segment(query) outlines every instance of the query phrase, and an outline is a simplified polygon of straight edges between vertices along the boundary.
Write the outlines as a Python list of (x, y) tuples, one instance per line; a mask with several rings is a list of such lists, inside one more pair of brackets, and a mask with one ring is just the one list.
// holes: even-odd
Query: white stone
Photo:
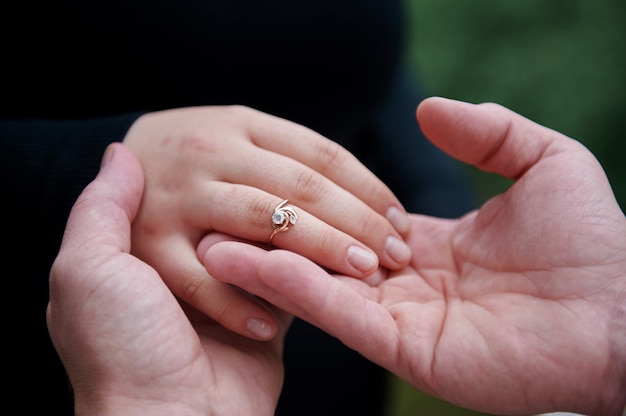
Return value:
[(285, 215), (281, 212), (280, 211), (276, 212), (272, 215), (272, 219), (273, 223), (278, 225), (283, 223), (285, 219)]

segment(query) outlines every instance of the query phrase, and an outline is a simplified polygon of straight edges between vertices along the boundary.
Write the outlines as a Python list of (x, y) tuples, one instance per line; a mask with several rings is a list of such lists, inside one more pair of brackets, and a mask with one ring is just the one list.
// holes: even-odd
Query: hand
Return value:
[(50, 301), (47, 314), (50, 335), (68, 373), (74, 390), (77, 415), (125, 414), (152, 414), (273, 415), (282, 384), (283, 370), (281, 358), (283, 336), (291, 319), (269, 306), (267, 311), (278, 319), (278, 336), (267, 342), (254, 341), (235, 334), (209, 321), (199, 313), (190, 309), (187, 316), (154, 269), (129, 254), (130, 244), (130, 224), (138, 208), (142, 193), (143, 179), (140, 166), (130, 151), (120, 144), (113, 144), (108, 151), (100, 174), (83, 192), (71, 212), (60, 252), (52, 268), (50, 278)]
[(133, 226), (132, 252), (157, 270), (172, 291), (179, 297), (234, 332), (258, 339), (270, 339), (276, 333), (276, 323), (266, 310), (235, 289), (212, 279), (196, 256), (196, 248), (200, 239), (208, 233), (219, 232), (266, 245), (272, 231), (271, 216), (275, 207), (285, 198), (297, 210), (297, 224), (273, 238), (272, 245), (297, 252), (332, 270), (356, 277), (364, 277), (374, 272), (380, 263), (389, 268), (399, 268), (409, 263), (410, 251), (401, 238), (409, 229), (408, 217), (389, 189), (342, 147), (301, 126), (242, 106), (186, 108), (145, 114), (131, 127), (124, 141), (133, 151), (141, 162), (147, 181), (141, 208)]
[(515, 180), (510, 190), (489, 200), (480, 210), (455, 221), (414, 215), (408, 241), (414, 255), (408, 267), (369, 278), (369, 282), (329, 274), (296, 254), (283, 251), (267, 252), (232, 242), (216, 244), (203, 253), (207, 268), (216, 278), (239, 286), (308, 321), (342, 340), (345, 344), (428, 393), (464, 407), (496, 414), (529, 414), (553, 411), (569, 411), (586, 414), (620, 415), (626, 401), (626, 221), (599, 163), (581, 144), (494, 104), (474, 105), (432, 97), (418, 107), (418, 119), (425, 134), (439, 147), (458, 159)]

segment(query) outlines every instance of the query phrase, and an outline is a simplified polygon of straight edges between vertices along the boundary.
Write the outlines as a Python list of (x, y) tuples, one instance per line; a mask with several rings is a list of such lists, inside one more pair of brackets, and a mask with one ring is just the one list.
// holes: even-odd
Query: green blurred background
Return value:
[[(499, 103), (539, 123), (559, 131), (585, 144), (603, 164), (622, 209), (626, 209), (626, 124), (626, 0), (405, 0), (409, 9), (410, 32), (406, 63), (428, 90), (429, 95), (438, 95), (476, 103), (488, 101)], [(423, 415), (480, 415), (431, 398), (416, 391), (393, 377), (392, 399), (388, 411), (388, 416)], [(509, 182), (468, 167), (464, 168), (482, 200), (507, 188)]]
[[(623, 209), (626, 205), (626, 164), (623, 160), (626, 153), (626, 0), (405, 0), (409, 11), (410, 31), (407, 55), (408, 65), (428, 88), (431, 95), (439, 95), (471, 102), (497, 102), (533, 120), (578, 140), (591, 149), (604, 166)], [(488, 175), (475, 175), (479, 192), (486, 196), (503, 189)]]

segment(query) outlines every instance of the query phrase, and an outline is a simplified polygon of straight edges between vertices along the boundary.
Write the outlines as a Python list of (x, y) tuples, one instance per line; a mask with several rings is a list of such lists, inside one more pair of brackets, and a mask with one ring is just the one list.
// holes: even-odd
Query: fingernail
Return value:
[(266, 321), (261, 319), (256, 318), (252, 318), (247, 321), (246, 327), (248, 331), (257, 337), (263, 339), (270, 339), (272, 335), (272, 328), (270, 324)]
[(114, 146), (112, 145), (108, 145), (104, 153), (101, 161), (100, 168), (101, 170), (105, 168), (109, 163), (112, 159), (114, 151)]
[(385, 243), (385, 249), (388, 255), (396, 262), (400, 264), (407, 264), (410, 259), (412, 255), (411, 251), (404, 241), (394, 236), (389, 236)]
[(409, 232), (410, 228), (410, 222), (408, 214), (394, 206), (392, 206), (387, 210), (386, 217), (387, 219), (397, 231), (401, 234), (405, 234)]
[(378, 259), (376, 255), (372, 252), (357, 246), (350, 246), (347, 253), (347, 257), (350, 264), (357, 269), (364, 272), (368, 272), (374, 270), (378, 265)]

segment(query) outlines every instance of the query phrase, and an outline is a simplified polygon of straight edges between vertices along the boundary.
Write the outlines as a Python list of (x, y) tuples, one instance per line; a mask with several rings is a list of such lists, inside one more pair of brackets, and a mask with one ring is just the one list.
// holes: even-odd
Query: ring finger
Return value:
[[(272, 220), (273, 215), (284, 199), (253, 187), (222, 182), (210, 182), (205, 193), (210, 197), (204, 200), (208, 206), (198, 207), (193, 211), (205, 214), (196, 218), (200, 226), (248, 240), (266, 243), (269, 249), (270, 236), (272, 246), (288, 249), (309, 258), (319, 264), (334, 271), (356, 277), (364, 277), (375, 271), (380, 263), (375, 252), (366, 245), (348, 234), (326, 223), (299, 206), (286, 203), (281, 207), (292, 209), (296, 217), (281, 231), (277, 231)], [(223, 201), (237, 201), (237, 204), (228, 204)]]

